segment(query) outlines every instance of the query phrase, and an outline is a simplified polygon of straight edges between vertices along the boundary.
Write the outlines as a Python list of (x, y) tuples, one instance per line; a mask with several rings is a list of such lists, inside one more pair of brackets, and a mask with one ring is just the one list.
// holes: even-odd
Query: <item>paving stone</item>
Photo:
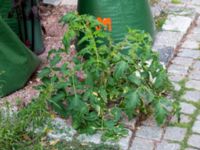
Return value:
[(172, 61), (173, 64), (175, 64), (183, 66), (190, 67), (192, 65), (193, 61), (193, 59), (191, 58), (179, 57), (175, 57)]
[(100, 144), (101, 142), (101, 138), (102, 134), (101, 133), (97, 133), (93, 135), (82, 134), (77, 137), (77, 140), (84, 143), (91, 143)]
[(62, 1), (61, 4), (64, 5), (77, 5), (78, 1), (76, 0), (60, 0)]
[(199, 43), (200, 39), (200, 33), (189, 33), (191, 34), (187, 35), (187, 38), (193, 41), (198, 41)]
[(170, 81), (177, 82), (178, 82), (185, 79), (185, 76), (177, 74), (174, 74), (170, 75), (169, 73), (169, 77)]
[(187, 148), (184, 150), (196, 150), (198, 149), (191, 148)]
[(196, 5), (200, 5), (200, 1), (198, 0), (191, 0), (191, 4)]
[[(188, 116), (184, 114), (181, 114), (180, 117), (180, 123), (190, 123), (191, 122), (191, 118)], [(171, 119), (171, 123), (177, 123), (178, 121), (178, 120), (177, 116), (173, 116), (172, 121)]]
[(188, 88), (195, 89), (200, 91), (200, 81), (192, 80), (188, 81), (186, 84), (186, 88)]
[(183, 34), (179, 32), (163, 31), (159, 32), (156, 36), (156, 38), (154, 44), (155, 47), (159, 46), (166, 47), (171, 47), (175, 48), (178, 44), (182, 38), (183, 36)]
[(192, 30), (192, 33), (200, 33), (200, 28), (196, 28)]
[(190, 26), (192, 22), (192, 19), (188, 17), (182, 16), (180, 16), (168, 15), (168, 17), (165, 23), (162, 28), (163, 30), (172, 31), (177, 31), (185, 33), (188, 29)]
[(180, 150), (180, 145), (175, 143), (170, 143), (166, 141), (162, 141), (161, 143), (158, 143), (155, 149), (156, 150)]
[(179, 5), (175, 4), (172, 4), (170, 0), (170, 2), (168, 8), (168, 14), (176, 15), (181, 16), (186, 16), (192, 18), (193, 18), (193, 17), (195, 13), (194, 9), (190, 8), (188, 8), (184, 6), (186, 2), (190, 1), (188, 0), (181, 0), (182, 3), (178, 4)]
[(198, 115), (197, 117), (197, 121), (198, 119), (200, 122), (200, 115)]
[(133, 142), (131, 148), (128, 150), (153, 150), (154, 148), (154, 143), (150, 140), (148, 140), (136, 137)]
[(115, 144), (118, 144), (122, 150), (127, 150), (129, 145), (130, 139), (132, 136), (132, 131), (131, 130), (127, 130), (129, 131), (128, 136), (122, 138)]
[(159, 53), (159, 55), (160, 61), (166, 63), (164, 64), (168, 64), (168, 63), (172, 58), (174, 55), (174, 48), (173, 47), (165, 46), (158, 46), (154, 45), (153, 49), (157, 52)]
[(200, 61), (196, 61), (193, 66), (192, 65), (193, 70), (199, 70), (200, 72)]
[(76, 130), (74, 130), (71, 126), (67, 125), (64, 119), (59, 118), (55, 118), (52, 122), (52, 132), (49, 132), (47, 136), (49, 137), (47, 138), (54, 139), (69, 141), (73, 140), (73, 136), (77, 133)]
[(199, 49), (199, 42), (190, 40), (186, 40), (182, 45), (181, 47), (183, 48), (194, 49)]
[(195, 107), (191, 104), (190, 104), (183, 102), (181, 104), (180, 102), (181, 108), (181, 112), (185, 114), (193, 114), (196, 109), (196, 107)]
[(189, 138), (188, 143), (188, 145), (198, 148), (200, 148), (200, 135), (196, 135), (194, 134)]
[(200, 57), (200, 51), (198, 50), (184, 49), (179, 50), (179, 53), (176, 55), (180, 57), (184, 57), (196, 59)]
[(192, 70), (190, 73), (188, 78), (192, 80), (200, 80), (200, 70)]
[(186, 93), (181, 97), (184, 99), (188, 101), (191, 101), (196, 102), (200, 101), (200, 92), (198, 91), (186, 91)]
[(189, 67), (177, 65), (175, 64), (173, 64), (169, 66), (168, 71), (169, 74), (176, 74), (186, 76), (188, 73)]
[(43, 0), (44, 5), (45, 4), (48, 4), (56, 6), (60, 4), (62, 0)]
[(197, 122), (196, 120), (193, 126), (192, 129), (193, 132), (198, 133), (200, 134), (200, 121), (198, 119)]
[(162, 137), (163, 129), (159, 127), (149, 126), (143, 126), (139, 127), (139, 128), (136, 133), (136, 136), (142, 138), (147, 139), (160, 141), (161, 137)]
[(164, 139), (166, 140), (177, 141), (182, 141), (184, 138), (187, 131), (185, 128), (173, 127), (168, 127), (167, 126), (166, 131), (164, 135)]

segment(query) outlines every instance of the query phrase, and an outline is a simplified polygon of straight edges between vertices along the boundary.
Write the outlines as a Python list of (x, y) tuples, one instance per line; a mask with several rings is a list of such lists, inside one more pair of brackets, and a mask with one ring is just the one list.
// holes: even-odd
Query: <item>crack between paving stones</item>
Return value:
[(139, 126), (141, 126), (143, 119), (144, 121), (142, 114), (140, 115), (137, 117), (136, 116), (136, 120), (134, 124), (134, 128), (130, 129), (132, 132), (131, 139), (130, 137), (128, 148), (127, 150), (131, 150), (130, 149), (136, 136), (136, 132), (137, 132)]

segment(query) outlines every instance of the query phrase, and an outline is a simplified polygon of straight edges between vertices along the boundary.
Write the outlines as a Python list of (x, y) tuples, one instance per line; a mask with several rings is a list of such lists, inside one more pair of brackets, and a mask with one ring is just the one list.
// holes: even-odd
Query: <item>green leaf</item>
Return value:
[(129, 67), (127, 62), (123, 61), (121, 61), (117, 63), (115, 67), (114, 76), (117, 80), (118, 79), (123, 76), (124, 76), (126, 71), (128, 68)]
[(39, 72), (38, 77), (41, 78), (48, 77), (51, 72), (50, 68), (46, 67), (44, 68)]
[(53, 59), (50, 60), (50, 64), (51, 66), (55, 66), (57, 64), (61, 61), (61, 56), (57, 55), (56, 54), (53, 58)]
[(140, 104), (141, 103), (138, 95), (137, 91), (133, 91), (135, 92), (129, 92), (125, 98), (125, 111), (129, 118), (130, 119), (132, 118), (134, 113), (135, 113), (136, 109)]
[(141, 85), (141, 81), (140, 78), (138, 78), (135, 74), (134, 72), (133, 75), (132, 73), (129, 77), (128, 75), (128, 80), (132, 83), (138, 86)]
[(113, 121), (117, 123), (121, 118), (122, 116), (122, 112), (120, 108), (116, 107), (112, 108), (111, 112), (114, 118), (113, 117)]
[(167, 118), (168, 112), (166, 109), (166, 103), (167, 99), (162, 98), (160, 99), (159, 99), (157, 104), (155, 106), (155, 110), (154, 114), (157, 122), (159, 125), (163, 124)]
[(99, 91), (99, 93), (104, 102), (107, 103), (108, 98), (107, 97), (108, 94), (106, 90), (104, 89), (106, 88), (101, 87)]
[(154, 95), (151, 89), (144, 86), (143, 87), (139, 87), (138, 90), (138, 94), (140, 98), (143, 102), (146, 106), (147, 105), (153, 101), (154, 99)]

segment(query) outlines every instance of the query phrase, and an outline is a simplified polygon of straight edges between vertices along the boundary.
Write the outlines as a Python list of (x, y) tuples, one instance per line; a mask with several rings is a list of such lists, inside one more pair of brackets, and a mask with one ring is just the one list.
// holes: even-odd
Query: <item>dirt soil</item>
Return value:
[(34, 87), (40, 84), (40, 80), (37, 78), (37, 74), (41, 68), (43, 68), (48, 63), (47, 59), (48, 51), (52, 49), (57, 49), (61, 47), (62, 47), (62, 42), (61, 44), (63, 34), (66, 30), (66, 26), (65, 28), (59, 21), (61, 17), (62, 16), (68, 12), (76, 10), (76, 6), (57, 6), (55, 7), (47, 5), (42, 5), (40, 6), (41, 14), (41, 22), (45, 29), (46, 33), (43, 34), (44, 43), (45, 47), (45, 52), (39, 56), (37, 56), (41, 59), (41, 64), (39, 68), (33, 75), (27, 84), (24, 88), (17, 91), (8, 96), (1, 99), (0, 101), (0, 105), (4, 104), (6, 100), (8, 102), (13, 106), (17, 106), (19, 101), (23, 103), (23, 105), (27, 105), (33, 98), (38, 96), (38, 91), (34, 89)]

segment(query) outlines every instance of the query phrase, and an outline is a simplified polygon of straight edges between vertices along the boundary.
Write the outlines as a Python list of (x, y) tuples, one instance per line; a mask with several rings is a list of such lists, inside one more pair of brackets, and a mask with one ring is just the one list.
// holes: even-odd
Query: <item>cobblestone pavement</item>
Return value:
[[(180, 101), (181, 107), (181, 114), (180, 123), (177, 123), (175, 116), (171, 121), (170, 126), (163, 128), (157, 126), (155, 122), (151, 117), (147, 120), (143, 122), (141, 126), (137, 129), (135, 138), (132, 138), (132, 133), (131, 129), (128, 136), (120, 140), (117, 144), (124, 150), (130, 149), (131, 150), (200, 150), (200, 20), (199, 16), (200, 8), (200, 0), (182, 0), (182, 3), (178, 4), (173, 4), (168, 1), (170, 0), (162, 0), (165, 4), (168, 15), (167, 19), (161, 31), (157, 33), (156, 39), (153, 48), (159, 52), (161, 61), (168, 65), (168, 74), (176, 89), (181, 95)], [(92, 136), (81, 135), (76, 138), (82, 142), (92, 142), (97, 144), (101, 143), (100, 136), (102, 135), (99, 133)], [(68, 129), (70, 134), (66, 134), (62, 135), (64, 139), (71, 137), (77, 132), (69, 127)], [(62, 127), (62, 120), (57, 119), (58, 128)], [(49, 135), (51, 137), (58, 138), (59, 134)], [(154, 12), (158, 13), (155, 9)]]

